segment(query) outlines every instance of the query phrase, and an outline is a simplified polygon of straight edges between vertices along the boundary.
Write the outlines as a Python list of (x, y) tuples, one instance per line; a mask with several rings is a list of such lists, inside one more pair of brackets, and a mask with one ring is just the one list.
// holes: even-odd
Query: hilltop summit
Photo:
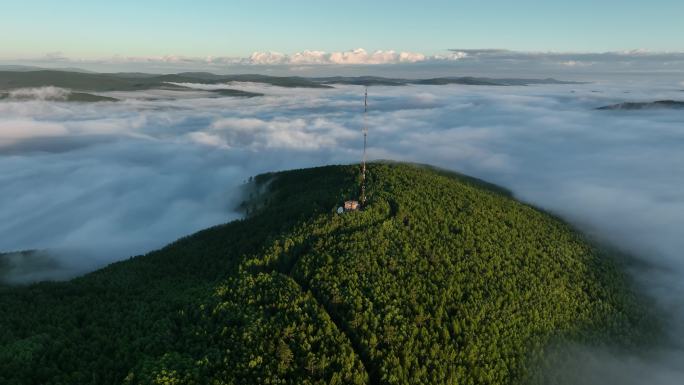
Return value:
[(367, 175), (368, 203), (363, 211), (336, 214), (340, 203), (358, 193), (358, 166), (332, 166), (259, 175), (253, 181), (252, 198), (242, 206), (251, 213), (244, 219), (214, 227), (179, 240), (162, 249), (115, 264), (69, 282), (0, 288), (0, 384), (17, 384), (502, 384), (525, 383), (534, 377), (551, 341), (603, 341), (625, 345), (639, 342), (644, 321), (629, 286), (614, 259), (593, 247), (561, 220), (515, 200), (506, 190), (466, 176), (414, 165), (370, 163)]

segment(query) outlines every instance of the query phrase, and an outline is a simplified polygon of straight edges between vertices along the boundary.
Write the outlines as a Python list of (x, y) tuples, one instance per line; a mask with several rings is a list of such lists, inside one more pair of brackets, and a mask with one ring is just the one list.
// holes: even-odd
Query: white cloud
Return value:
[(210, 128), (213, 135), (222, 139), (222, 143), (231, 147), (237, 147), (263, 151), (269, 149), (315, 150), (324, 147), (335, 147), (337, 138), (345, 136), (346, 130), (342, 127), (330, 123), (324, 120), (317, 120), (311, 121), (300, 118), (296, 119), (279, 119), (265, 120), (253, 118), (225, 118), (215, 121)]
[(647, 49), (641, 48), (637, 48), (639, 49), (626, 50), (622, 51), (618, 51), (617, 54), (628, 56), (639, 56), (655, 54), (656, 53), (652, 51)]
[(329, 55), (323, 51), (313, 51), (307, 50), (305, 51), (296, 53), (291, 56), (289, 60), (289, 64), (323, 64), (327, 64), (329, 59)]
[[(270, 51), (260, 52), (254, 52), (248, 57), (223, 57), (219, 56), (193, 57), (175, 55), (140, 57), (115, 56), (109, 59), (98, 60), (103, 63), (109, 61), (117, 63), (151, 63), (184, 65), (199, 64), (212, 66), (233, 65), (261, 65), (278, 66), (285, 65), (289, 66), (306, 65), (374, 65), (427, 62), (432, 61), (459, 60), (469, 56), (464, 52), (453, 52), (431, 56), (416, 52), (385, 50), (378, 50), (370, 53), (361, 47), (353, 50), (328, 52), (319, 50), (306, 50), (290, 54)], [(89, 61), (77, 61), (83, 65)]]
[(249, 57), (248, 62), (251, 64), (262, 64), (273, 65), (284, 64), (290, 61), (285, 54), (274, 52), (255, 52)]
[(217, 135), (204, 132), (192, 132), (188, 134), (189, 139), (196, 143), (208, 146), (216, 147), (221, 148), (230, 148), (227, 144), (222, 138)]
[(171, 63), (175, 64), (182, 63), (191, 63), (201, 61), (207, 62), (211, 60), (211, 57), (204, 58), (204, 59), (179, 55), (148, 56), (124, 56), (116, 55), (109, 59), (102, 59), (102, 61), (109, 61), (125, 63), (127, 62), (136, 63), (153, 63), (157, 62), (162, 63)]
[(431, 58), (420, 53), (410, 52), (397, 52), (392, 50), (368, 52), (362, 48), (358, 48), (353, 50), (328, 53), (324, 51), (304, 51), (289, 55), (271, 52), (254, 52), (247, 61), (251, 64), (264, 65), (286, 64), (297, 65), (319, 65), (323, 64), (332, 65), (373, 65), (386, 64), (413, 63), (431, 60)]
[(406, 63), (406, 62), (411, 63), (421, 62), (426, 60), (426, 56), (420, 53), (405, 52), (401, 52), (399, 55), (399, 62)]
[(466, 52), (460, 51), (453, 51), (443, 55), (435, 55), (433, 58), (436, 60), (450, 60), (454, 61), (463, 59), (469, 56), (470, 55)]
[(386, 53), (382, 51), (376, 51), (374, 54), (370, 55), (363, 49), (359, 48), (351, 51), (339, 52), (334, 52), (330, 55), (329, 62), (336, 64), (376, 64), (393, 60), (392, 52), (390, 51)]
[(25, 88), (16, 89), (9, 91), (8, 95), (10, 99), (24, 99), (47, 100), (65, 100), (71, 93), (71, 91), (67, 89), (50, 86), (47, 87)]
[(2, 147), (14, 144), (22, 140), (38, 137), (53, 137), (65, 135), (69, 132), (64, 126), (58, 122), (46, 122), (27, 119), (11, 119), (13, 120), (0, 119), (0, 152)]
[(592, 65), (594, 63), (575, 60), (568, 60), (558, 63), (562, 66), (569, 67), (587, 67)]

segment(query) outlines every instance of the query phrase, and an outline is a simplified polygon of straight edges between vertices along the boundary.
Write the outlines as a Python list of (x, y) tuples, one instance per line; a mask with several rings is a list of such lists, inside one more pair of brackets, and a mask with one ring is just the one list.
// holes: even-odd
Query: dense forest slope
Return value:
[(616, 263), (586, 243), (583, 238), (558, 219), (512, 199), (506, 191), (477, 180), (424, 167), (396, 164), (372, 164), (369, 169), (369, 205), (365, 211), (336, 215), (335, 208), (355, 190), (359, 167), (333, 166), (256, 176), (249, 201), (243, 206), (249, 214), (246, 219), (211, 228), (180, 240), (160, 250), (122, 262), (68, 282), (0, 288), (0, 384), (514, 384), (541, 381), (536, 369), (543, 362), (548, 344), (558, 340), (589, 341), (631, 346), (641, 342), (644, 319)]

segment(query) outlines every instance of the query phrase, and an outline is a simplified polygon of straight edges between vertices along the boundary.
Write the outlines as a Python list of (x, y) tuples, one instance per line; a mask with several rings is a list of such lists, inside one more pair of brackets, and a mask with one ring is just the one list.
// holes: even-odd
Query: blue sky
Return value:
[(0, 58), (33, 57), (58, 52), (70, 57), (90, 58), (116, 55), (131, 56), (175, 55), (196, 56), (218, 55), (229, 56), (246, 56), (255, 51), (299, 52), (306, 49), (336, 51), (362, 47), (370, 51), (390, 49), (435, 54), (450, 48), (502, 48), (527, 51), (593, 52), (644, 49), (656, 51), (684, 51), (684, 2), (673, 0), (636, 1), (630, 0), (534, 1), (530, 0), (454, 1), (433, 0), (413, 1), (363, 1), (351, 0), (341, 1), (309, 0), (287, 1), (261, 0), (239, 1), (121, 0), (117, 1), (23, 0), (3, 2), (0, 29)]

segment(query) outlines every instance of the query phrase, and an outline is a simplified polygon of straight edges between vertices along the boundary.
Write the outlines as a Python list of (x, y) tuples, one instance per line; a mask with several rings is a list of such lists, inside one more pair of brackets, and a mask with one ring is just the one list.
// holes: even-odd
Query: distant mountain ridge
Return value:
[(659, 109), (684, 109), (684, 101), (666, 100), (658, 100), (660, 101), (644, 102), (626, 102), (599, 107), (598, 106), (597, 110), (636, 110)]
[(328, 88), (329, 86), (313, 82), (304, 78), (292, 77), (279, 77), (260, 75), (239, 75), (223, 76), (204, 73), (185, 73), (162, 75), (151, 75), (139, 73), (110, 73), (106, 74), (43, 70), (38, 71), (0, 71), (0, 90), (8, 90), (20, 88), (53, 86), (82, 91), (100, 92), (111, 91), (130, 91), (156, 89), (185, 90), (190, 88), (175, 83), (216, 84), (235, 82), (253, 82), (285, 87)]
[(556, 373), (545, 379), (543, 365), (554, 365), (548, 353), (558, 350), (552, 343), (565, 341), (639, 348), (656, 337), (658, 328), (641, 306), (617, 260), (587, 243), (583, 236), (558, 219), (513, 199), (508, 191), (476, 179), (428, 167), (394, 163), (369, 163), (367, 175), (368, 203), (364, 210), (337, 214), (337, 206), (358, 196), (358, 165), (320, 167), (258, 175), (246, 188), (246, 218), (189, 235), (159, 250), (118, 263), (67, 282), (47, 282), (21, 287), (0, 286), (0, 385), (95, 384), (99, 385), (188, 384), (317, 384), (555, 384)]
[(442, 77), (422, 79), (413, 79), (391, 78), (368, 76), (360, 76), (358, 77), (333, 77), (311, 78), (311, 80), (325, 84), (345, 84), (375, 86), (394, 86), (417, 85), (446, 85), (450, 84), (465, 85), (500, 86), (524, 86), (538, 84), (584, 84), (580, 82), (561, 81), (552, 78), (540, 79), (532, 79), (472, 77), (468, 76), (460, 77)]
[(188, 90), (182, 84), (204, 84), (215, 85), (236, 82), (250, 82), (290, 88), (331, 88), (336, 84), (376, 86), (435, 85), (445, 85), (449, 84), (495, 86), (522, 86), (540, 84), (578, 84), (574, 82), (567, 82), (550, 78), (544, 79), (501, 79), (477, 77), (444, 77), (421, 79), (388, 78), (371, 76), (347, 77), (322, 77), (274, 76), (253, 74), (219, 75), (203, 72), (186, 72), (174, 74), (114, 73), (98, 73), (52, 70), (34, 70), (24, 69), (15, 71), (5, 70), (0, 72), (0, 90), (10, 90), (20, 88), (52, 86), (87, 92), (126, 91), (157, 89)]

